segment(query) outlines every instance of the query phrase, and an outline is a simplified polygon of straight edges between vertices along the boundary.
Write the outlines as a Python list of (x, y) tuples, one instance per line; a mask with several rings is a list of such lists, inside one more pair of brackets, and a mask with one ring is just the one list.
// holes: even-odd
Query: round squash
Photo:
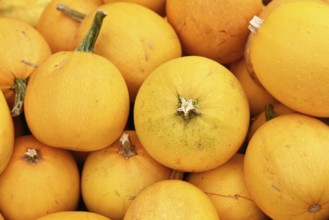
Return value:
[(257, 22), (251, 21), (253, 39), (248, 43), (247, 56), (250, 60), (248, 62), (259, 81), (269, 93), (279, 101), (288, 107), (302, 113), (318, 117), (329, 117), (329, 109), (327, 104), (329, 101), (329, 77), (327, 77), (329, 57), (329, 45), (326, 37), (329, 33), (329, 4), (318, 1), (307, 1), (294, 1), (283, 3), (276, 7), (267, 14), (264, 19)]
[(142, 85), (137, 95), (134, 107), (134, 120), (136, 132), (140, 141), (148, 153), (159, 162), (173, 169), (187, 172), (204, 171), (214, 168), (226, 162), (237, 152), (244, 140), (248, 129), (250, 113), (247, 97), (238, 79), (226, 68), (220, 64), (208, 58), (197, 56), (184, 56), (164, 63), (152, 72)]
[(75, 49), (76, 45), (73, 43), (77, 34), (79, 25), (86, 15), (96, 8), (102, 4), (102, 0), (52, 0), (45, 8), (42, 13), (38, 23), (36, 27), (37, 29), (45, 39), (48, 43), (53, 53), (61, 51), (69, 51)]
[(95, 40), (97, 37), (101, 22), (105, 15), (104, 11), (100, 10), (95, 17), (95, 21), (92, 26), (86, 37), (76, 51), (66, 51), (58, 52), (50, 56), (46, 61), (41, 64), (30, 79), (26, 92), (24, 109), (27, 123), (32, 133), (37, 139), (46, 144), (51, 146), (79, 151), (92, 151), (107, 147), (111, 144), (118, 138), (125, 127), (127, 121), (129, 110), (129, 99), (128, 90), (123, 77), (118, 69), (108, 60), (101, 56), (92, 53)]
[(52, 214), (47, 214), (41, 217), (36, 219), (37, 220), (110, 220), (110, 219), (106, 217), (96, 213), (94, 213), (87, 211), (60, 211), (62, 212), (50, 213)]
[(261, 0), (236, 0), (232, 1), (224, 0), (179, 0), (167, 0), (166, 7), (166, 15), (169, 23), (173, 26), (177, 33), (181, 42), (183, 48), (184, 54), (204, 56), (220, 62), (222, 64), (229, 64), (238, 60), (243, 56), (246, 41), (249, 33), (247, 28), (249, 19), (261, 12), (263, 5)]
[(205, 192), (214, 204), (217, 210), (220, 220), (230, 220), (234, 219), (239, 220), (259, 220), (266, 219), (266, 215), (256, 205), (246, 187), (244, 177), (244, 154), (236, 154), (226, 163), (214, 169), (205, 172), (189, 173), (187, 176), (186, 181), (196, 186)]
[(164, 219), (181, 219), (198, 220), (202, 219), (213, 220), (219, 220), (218, 215), (213, 203), (203, 191), (195, 186), (185, 181), (179, 180), (162, 180), (147, 187), (140, 192), (128, 208), (123, 220), (132, 220), (141, 219), (145, 220)]
[[(95, 44), (94, 53), (102, 56), (113, 62), (120, 71), (125, 79), (129, 91), (130, 101), (134, 102), (138, 91), (145, 78), (157, 67), (161, 64), (167, 61), (182, 55), (180, 42), (175, 31), (169, 23), (162, 17), (150, 9), (134, 3), (128, 2), (115, 2), (104, 4), (98, 8), (107, 12), (107, 16), (104, 20), (103, 27)], [(95, 11), (84, 19), (79, 28), (79, 32), (76, 41), (80, 42), (90, 26)]]
[(35, 219), (49, 213), (61, 211), (75, 210), (77, 208), (80, 196), (80, 180), (79, 171), (76, 162), (70, 152), (62, 149), (53, 148), (38, 141), (31, 135), (18, 137), (15, 141), (14, 151), (10, 161), (6, 168), (0, 176), (0, 211), (6, 219), (16, 220), (27, 219)]
[(0, 90), (0, 141), (0, 174), (1, 174), (7, 165), (11, 157), (13, 152), (14, 144), (15, 133), (13, 120), (10, 114), (10, 111), (4, 96), (2, 92)]
[(88, 156), (83, 166), (81, 182), (83, 200), (88, 210), (97, 213), (99, 213), (112, 219), (123, 219), (125, 212), (133, 200), (142, 189), (158, 181), (162, 180), (169, 179), (171, 174), (172, 170), (155, 161), (143, 148), (134, 130), (124, 131), (119, 139), (107, 148), (97, 151), (91, 152)]
[(30, 25), (22, 21), (15, 19), (2, 17), (0, 20), (0, 81), (0, 87), (4, 94), (13, 116), (17, 116), (21, 114), (27, 80), (30, 75), (45, 59), (51, 55), (50, 49), (47, 43), (40, 33)]
[(245, 179), (247, 188), (255, 202), (271, 219), (287, 219), (291, 220), (310, 219), (329, 219), (329, 193), (328, 189), (329, 177), (329, 129), (328, 125), (313, 117), (297, 113), (291, 113), (278, 116), (265, 123), (260, 127), (256, 131), (249, 142), (245, 155), (244, 168)]

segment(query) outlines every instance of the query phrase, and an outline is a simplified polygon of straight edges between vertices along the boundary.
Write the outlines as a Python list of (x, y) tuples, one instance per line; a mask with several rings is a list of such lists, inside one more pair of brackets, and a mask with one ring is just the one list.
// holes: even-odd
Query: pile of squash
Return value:
[(37, 0), (32, 4), (28, 1), (0, 1), (0, 219), (11, 220), (36, 220), (67, 219), (74, 220), (197, 219), (240, 219), (329, 219), (329, 46), (327, 38), (329, 34), (329, 0), (236, 0), (232, 1), (216, 0)]

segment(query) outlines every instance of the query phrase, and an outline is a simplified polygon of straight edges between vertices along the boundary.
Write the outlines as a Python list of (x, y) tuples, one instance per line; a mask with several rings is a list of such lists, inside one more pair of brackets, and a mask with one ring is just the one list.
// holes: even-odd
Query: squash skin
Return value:
[(10, 159), (13, 151), (14, 145), (14, 126), (12, 117), (11, 117), (9, 109), (3, 93), (0, 90), (0, 123), (1, 121), (0, 128), (0, 174), (3, 172), (9, 162)]
[[(212, 169), (228, 161), (238, 150), (245, 139), (249, 124), (250, 112), (247, 97), (239, 81), (232, 73), (219, 63), (207, 58), (198, 56), (185, 56), (167, 62), (155, 69), (142, 85), (136, 98), (134, 109), (134, 118), (136, 133), (143, 146), (150, 155), (161, 163), (173, 169), (188, 172), (197, 172)], [(197, 107), (200, 114), (193, 117), (189, 120), (185, 120), (177, 111), (180, 95), (188, 99), (197, 99)]]
[(0, 17), (0, 52), (0, 87), (5, 96), (10, 109), (14, 106), (15, 98), (15, 93), (13, 89), (15, 83), (15, 79), (27, 79), (37, 67), (40, 64), (51, 55), (51, 51), (49, 45), (40, 33), (33, 28), (33, 27), (22, 21), (11, 18)]
[(250, 140), (245, 154), (244, 169), (245, 179), (247, 188), (255, 202), (271, 219), (287, 219), (291, 220), (310, 219), (328, 219), (329, 199), (329, 192), (327, 188), (329, 180), (329, 147), (329, 129), (328, 125), (313, 117), (297, 113), (291, 113), (278, 116), (268, 121), (258, 128)]
[[(264, 19), (262, 24), (255, 33), (251, 34), (246, 49), (246, 57), (250, 72), (269, 93), (280, 102), (292, 109), (305, 114), (317, 117), (329, 117), (329, 111), (327, 107), (329, 100), (329, 89), (328, 91), (329, 78), (326, 74), (328, 70), (329, 54), (329, 48), (326, 37), (329, 33), (329, 5), (326, 1), (292, 0), (290, 1), (274, 1), (270, 6), (260, 17)], [(262, 53), (265, 51), (271, 51), (268, 53)]]
[(127, 87), (118, 69), (110, 62), (106, 59), (98, 55), (91, 53), (76, 51), (71, 52), (58, 52), (47, 59), (34, 73), (30, 80), (26, 90), (25, 103), (24, 109), (27, 123), (32, 133), (38, 140), (51, 146), (73, 150), (82, 151), (90, 151), (100, 149), (109, 145), (117, 139), (125, 127), (129, 111), (129, 99)]
[[(16, 139), (13, 153), (11, 159), (3, 173), (0, 176), (0, 211), (3, 215), (5, 219), (35, 219), (45, 214), (60, 211), (65, 211), (77, 209), (80, 196), (80, 178), (78, 166), (72, 154), (68, 151), (51, 147), (40, 142), (31, 135), (26, 135)], [(26, 158), (27, 149), (35, 149), (39, 155), (36, 160)]]
[(37, 220), (59, 220), (57, 219), (64, 220), (110, 220), (110, 219), (106, 217), (96, 213), (94, 213), (87, 211), (63, 211), (61, 212), (51, 213), (36, 219)]

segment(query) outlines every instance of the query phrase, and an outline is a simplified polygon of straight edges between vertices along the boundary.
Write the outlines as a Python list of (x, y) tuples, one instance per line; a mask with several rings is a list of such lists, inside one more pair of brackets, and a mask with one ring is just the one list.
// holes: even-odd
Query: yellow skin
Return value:
[(164, 166), (153, 159), (143, 148), (136, 135), (135, 131), (124, 131), (123, 134), (128, 134), (134, 149), (136, 153), (127, 158), (119, 153), (123, 146), (121, 142), (123, 135), (118, 140), (108, 147), (102, 150), (94, 152), (91, 152), (85, 161), (81, 179), (82, 195), (86, 206), (88, 210), (96, 213), (100, 213), (114, 220), (123, 218), (127, 209), (133, 200), (142, 189), (158, 181), (162, 180), (169, 179), (172, 171), (170, 168)]
[(79, 220), (112, 220), (108, 218), (99, 214), (94, 213), (85, 211), (62, 211), (60, 212), (59, 212), (48, 214), (36, 219), (37, 220)]
[(27, 122), (31, 131), (38, 139), (51, 146), (80, 151), (90, 151), (100, 149), (106, 147), (115, 141), (121, 134), (126, 124), (129, 111), (129, 100), (127, 87), (122, 76), (117, 68), (105, 58), (92, 53), (76, 51), (60, 52), (54, 54), (41, 65), (38, 68), (31, 77), (26, 90), (24, 110)]
[(44, 9), (51, 1), (52, 0), (1, 0), (0, 3), (0, 17), (8, 17), (18, 19), (34, 27), (36, 27), (38, 23), (40, 17)]
[(272, 104), (277, 102), (270, 93), (267, 92), (256, 80), (252, 78), (252, 76), (248, 71), (244, 60), (243, 58), (230, 65), (230, 71), (237, 77), (244, 89), (248, 98), (248, 100), (250, 108), (250, 113), (252, 117), (257, 115), (263, 111), (265, 105), (270, 103)]
[(258, 29), (249, 43), (248, 49), (249, 57), (252, 68), (259, 81), (270, 94), (280, 102), (297, 111), (306, 114), (318, 117), (329, 117), (329, 91), (328, 87), (329, 81), (328, 73), (329, 53), (329, 46), (326, 35), (329, 36), (329, 4), (318, 1), (311, 2), (306, 0), (282, 4), (278, 7), (274, 8), (270, 13), (265, 16), (263, 23)]
[(141, 191), (128, 208), (124, 220), (133, 220), (137, 219), (150, 220), (158, 219), (197, 220), (203, 219), (212, 220), (219, 220), (217, 212), (212, 202), (202, 190), (187, 182), (180, 180), (164, 180), (153, 184)]
[(203, 172), (189, 173), (186, 178), (187, 181), (201, 189), (207, 194), (214, 204), (221, 220), (229, 220), (233, 219), (246, 220), (261, 220), (266, 219), (265, 215), (254, 202), (245, 185), (243, 168), (244, 160), (244, 154), (236, 154), (226, 163), (214, 169)]
[[(227, 161), (238, 150), (244, 139), (248, 128), (250, 115), (248, 101), (241, 85), (231, 72), (218, 63), (207, 58), (195, 56), (188, 56), (171, 60), (157, 68), (144, 82), (137, 96), (134, 108), (134, 121), (137, 134), (142, 144), (151, 156), (167, 166), (177, 170), (186, 171), (202, 171), (217, 167)], [(197, 103), (197, 114), (186, 120), (179, 109), (181, 96), (188, 100), (193, 98)]]
[[(114, 2), (102, 5), (100, 8), (107, 12), (107, 16), (103, 22), (103, 27), (95, 44), (94, 53), (102, 56), (110, 60), (120, 71), (125, 79), (129, 91), (130, 101), (134, 102), (135, 98), (140, 86), (148, 75), (157, 67), (161, 64), (167, 61), (182, 55), (180, 42), (174, 30), (168, 22), (162, 17), (151, 10), (140, 5), (127, 2)], [(94, 12), (87, 16), (81, 24), (76, 40), (76, 45), (79, 43), (89, 27), (93, 17)]]
[(267, 122), (257, 129), (249, 142), (245, 156), (244, 171), (246, 184), (249, 191), (256, 204), (272, 219), (293, 220), (324, 219), (329, 219), (329, 191), (327, 190), (329, 181), (329, 147), (329, 126), (315, 118), (301, 114), (294, 113), (279, 116)]
[[(15, 140), (15, 146), (11, 159), (3, 173), (0, 176), (0, 209), (5, 219), (35, 219), (48, 213), (60, 211), (74, 210), (78, 207), (78, 203), (80, 198), (80, 176), (77, 164), (70, 152), (64, 150), (51, 147), (40, 142), (30, 135), (20, 137)], [(34, 149), (38, 150), (40, 157), (33, 164), (28, 162), (25, 158), (27, 149)]]
[(51, 51), (47, 43), (40, 33), (31, 26), (21, 21), (10, 18), (0, 18), (0, 50), (5, 52), (0, 53), (0, 87), (3, 92), (10, 107), (12, 110), (15, 98), (15, 93), (13, 89), (15, 78), (22, 79), (28, 78), (38, 65), (51, 55)]
[(163, 15), (165, 14), (165, 10), (166, 0), (103, 0), (104, 3), (117, 2), (123, 1), (124, 2), (130, 2), (139, 4), (148, 8), (156, 12), (161, 15)]
[(13, 151), (14, 145), (14, 127), (12, 118), (6, 101), (4, 96), (2, 92), (0, 90), (0, 122), (1, 120), (0, 129), (0, 172), (1, 174), (7, 165), (11, 157)]

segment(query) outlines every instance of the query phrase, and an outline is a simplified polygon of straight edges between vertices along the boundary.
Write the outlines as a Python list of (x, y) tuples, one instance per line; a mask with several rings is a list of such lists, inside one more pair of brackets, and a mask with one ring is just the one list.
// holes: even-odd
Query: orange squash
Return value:
[(322, 1), (293, 0), (295, 1), (278, 1), (279, 6), (275, 7), (268, 11), (262, 20), (256, 19), (251, 20), (252, 39), (248, 44), (246, 51), (249, 65), (259, 81), (270, 94), (280, 102), (293, 110), (316, 117), (329, 117), (329, 109), (327, 104), (329, 101), (329, 77), (327, 76), (329, 57), (329, 45), (326, 37), (329, 33), (329, 4)]
[(165, 15), (165, 12), (166, 0), (103, 0), (104, 3), (117, 2), (121, 1), (130, 2), (134, 3), (139, 4), (152, 10), (156, 12), (161, 15)]
[(21, 114), (27, 80), (32, 72), (48, 57), (52, 54), (47, 43), (40, 33), (37, 31), (30, 25), (22, 21), (15, 19), (1, 17), (0, 22), (0, 87), (5, 96), (10, 109), (12, 109), (12, 115), (15, 116)]
[(253, 117), (257, 115), (263, 111), (265, 106), (270, 103), (271, 104), (277, 103), (277, 102), (271, 94), (259, 84), (257, 80), (253, 79), (247, 68), (247, 66), (244, 58), (241, 58), (241, 59), (235, 62), (230, 65), (229, 69), (237, 78), (239, 80), (245, 91), (247, 96), (250, 109), (250, 113), (251, 117)]
[(83, 200), (88, 210), (108, 217), (114, 220), (123, 218), (127, 209), (133, 200), (142, 189), (158, 181), (162, 180), (169, 179), (172, 171), (170, 168), (164, 166), (153, 159), (144, 149), (137, 137), (135, 130), (124, 131), (120, 138), (110, 146), (102, 150), (91, 152), (88, 156), (83, 166), (81, 182)]
[(161, 163), (173, 169), (188, 172), (195, 172), (213, 169), (229, 160), (238, 150), (244, 141), (249, 125), (250, 114), (247, 97), (238, 79), (226, 68), (220, 64), (208, 58), (197, 56), (186, 56), (174, 59), (163, 64), (152, 72), (142, 85), (137, 95), (134, 107), (134, 122), (137, 135), (145, 149), (151, 156)]
[(15, 146), (13, 154), (9, 163), (4, 171), (0, 176), (0, 211), (3, 215), (5, 219), (19, 220), (24, 219), (35, 219), (49, 213), (60, 211), (76, 210), (80, 196), (80, 179), (78, 167), (72, 155), (68, 151), (61, 149), (53, 148), (38, 141), (30, 135), (20, 137), (15, 140)]
[(177, 33), (181, 42), (183, 48), (184, 54), (191, 55), (205, 56), (223, 64), (229, 64), (238, 60), (243, 56), (246, 41), (249, 33), (247, 28), (249, 19), (261, 12), (263, 6), (261, 0), (236, 0), (232, 1), (224, 0), (180, 0), (167, 0), (166, 5), (166, 15), (169, 23), (173, 26)]
[(87, 211), (62, 211), (60, 212), (59, 212), (48, 214), (36, 219), (37, 220), (110, 220), (110, 219), (106, 217), (96, 213), (94, 213)]
[(14, 138), (15, 132), (14, 127), (13, 120), (10, 114), (10, 111), (4, 96), (2, 92), (0, 90), (0, 144), (0, 174), (1, 174), (7, 165), (12, 155), (13, 150), (14, 146)]
[[(79, 25), (86, 15), (96, 8), (102, 4), (102, 0), (52, 0), (45, 8), (42, 13), (38, 23), (36, 27), (37, 29), (45, 39), (48, 43), (53, 53), (61, 51), (65, 51), (74, 50), (75, 46), (73, 43), (77, 33)], [(59, 10), (58, 4), (64, 7), (63, 11), (68, 12), (66, 13)]]
[(132, 220), (141, 219), (145, 220), (164, 219), (179, 219), (198, 220), (202, 219), (213, 220), (219, 220), (218, 215), (213, 203), (203, 191), (195, 186), (185, 181), (179, 180), (162, 180), (151, 185), (142, 190), (133, 201), (129, 207), (124, 217), (124, 220)]
[(256, 131), (249, 142), (245, 156), (244, 167), (245, 180), (247, 188), (255, 202), (271, 219), (287, 219), (291, 220), (310, 219), (329, 219), (329, 193), (328, 189), (329, 177), (329, 129), (328, 125), (313, 117), (297, 113), (291, 113), (278, 116), (265, 123), (260, 127)]
[[(130, 101), (134, 102), (137, 93), (145, 78), (157, 67), (161, 64), (167, 61), (181, 56), (182, 54), (180, 42), (175, 31), (169, 23), (162, 17), (150, 9), (134, 3), (128, 2), (115, 2), (104, 4), (99, 8), (106, 11), (108, 15), (104, 20), (103, 27), (95, 44), (95, 48), (94, 53), (102, 56), (113, 62), (120, 71), (125, 79), (129, 91)], [(95, 11), (84, 19), (79, 28), (79, 32), (75, 41), (80, 42), (82, 38), (86, 33), (94, 15)]]
[(266, 216), (259, 208), (253, 200), (246, 186), (244, 179), (244, 154), (236, 154), (226, 163), (214, 169), (205, 172), (189, 173), (187, 176), (186, 181), (196, 186), (205, 192), (214, 204), (221, 220), (229, 220), (233, 219), (242, 220), (258, 220), (267, 219)]
[(90, 30), (81, 44), (75, 51), (58, 52), (49, 57), (46, 61), (42, 63), (34, 73), (30, 80), (26, 90), (25, 103), (24, 109), (27, 123), (32, 134), (40, 141), (50, 146), (79, 151), (91, 151), (104, 148), (113, 143), (121, 134), (126, 124), (129, 111), (129, 99), (128, 90), (123, 77), (118, 69), (108, 60), (98, 55), (92, 53), (94, 44), (103, 19), (106, 14), (100, 10), (95, 17), (95, 21)]

